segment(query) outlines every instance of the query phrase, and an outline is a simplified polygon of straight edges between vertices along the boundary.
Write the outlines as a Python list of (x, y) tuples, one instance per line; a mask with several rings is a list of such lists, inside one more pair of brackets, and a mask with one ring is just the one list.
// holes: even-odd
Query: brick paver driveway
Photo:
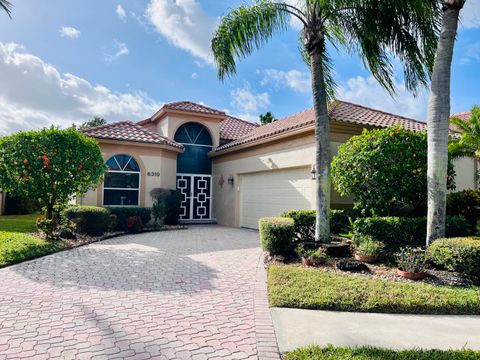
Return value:
[(0, 358), (31, 358), (88, 359), (92, 358), (173, 359), (237, 359), (278, 358), (275, 339), (266, 300), (265, 273), (259, 262), (261, 253), (258, 244), (258, 234), (252, 231), (213, 226), (195, 226), (185, 230), (151, 233), (121, 237), (63, 252), (0, 270)]

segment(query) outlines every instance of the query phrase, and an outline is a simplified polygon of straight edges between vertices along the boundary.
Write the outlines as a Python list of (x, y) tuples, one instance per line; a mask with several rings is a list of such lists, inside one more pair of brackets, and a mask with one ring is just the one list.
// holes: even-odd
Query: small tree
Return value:
[(53, 218), (57, 207), (65, 207), (69, 198), (73, 194), (82, 195), (88, 190), (97, 186), (106, 169), (98, 143), (94, 140), (73, 128), (62, 130), (53, 128), (36, 131), (20, 132), (0, 139), (0, 188), (14, 196), (23, 196), (38, 200), (45, 210), (45, 218), (49, 220)]
[(93, 119), (85, 122), (81, 125), (80, 125), (79, 129), (82, 130), (95, 127), (100, 126), (107, 124), (107, 122), (105, 119), (98, 117), (94, 117)]
[[(360, 209), (366, 214), (389, 215), (398, 210), (425, 211), (427, 203), (427, 132), (408, 131), (398, 127), (388, 129), (374, 130), (364, 130), (361, 135), (353, 137), (339, 147), (338, 155), (334, 159), (332, 163), (332, 181), (337, 191), (344, 196), (353, 196), (355, 208)], [(453, 165), (449, 161), (449, 188), (454, 189), (454, 174)]]
[(278, 120), (271, 112), (267, 112), (264, 114), (260, 114), (259, 119), (261, 124), (263, 125), (271, 123)]

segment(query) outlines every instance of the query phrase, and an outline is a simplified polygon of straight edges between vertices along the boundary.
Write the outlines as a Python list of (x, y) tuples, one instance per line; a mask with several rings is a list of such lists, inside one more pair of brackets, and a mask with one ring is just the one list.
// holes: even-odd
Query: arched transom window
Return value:
[(174, 139), (175, 141), (184, 145), (185, 149), (183, 153), (178, 155), (177, 162), (177, 173), (190, 174), (211, 174), (212, 168), (212, 162), (208, 155), (208, 154), (213, 148), (213, 143), (209, 132), (206, 127), (198, 123), (191, 122), (184, 124), (176, 131)]
[(104, 182), (103, 205), (108, 206), (139, 206), (140, 184), (140, 168), (137, 162), (132, 156), (123, 154), (118, 155), (115, 155), (108, 159), (106, 163), (108, 169)]

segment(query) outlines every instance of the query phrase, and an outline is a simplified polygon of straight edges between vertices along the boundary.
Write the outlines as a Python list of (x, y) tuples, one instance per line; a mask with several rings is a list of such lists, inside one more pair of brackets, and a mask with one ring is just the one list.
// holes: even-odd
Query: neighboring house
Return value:
[[(136, 123), (124, 121), (85, 130), (86, 134), (98, 140), (109, 170), (105, 180), (96, 190), (89, 192), (76, 202), (85, 205), (110, 206), (152, 206), (151, 190), (155, 188), (179, 189), (183, 195), (181, 219), (186, 222), (217, 222), (224, 225), (257, 228), (259, 216), (276, 216), (287, 209), (315, 209), (315, 183), (312, 179), (312, 167), (315, 161), (314, 110), (307, 110), (269, 124), (261, 126), (229, 116), (221, 111), (190, 102), (177, 102), (166, 105), (150, 118)], [(332, 150), (334, 154), (339, 145), (366, 128), (377, 128), (398, 125), (411, 130), (425, 130), (426, 123), (342, 101), (335, 101), (330, 108)], [(457, 189), (474, 188), (473, 159), (462, 159), (456, 163), (457, 179)], [(332, 208), (342, 208), (352, 206), (351, 199), (341, 197), (332, 190)]]

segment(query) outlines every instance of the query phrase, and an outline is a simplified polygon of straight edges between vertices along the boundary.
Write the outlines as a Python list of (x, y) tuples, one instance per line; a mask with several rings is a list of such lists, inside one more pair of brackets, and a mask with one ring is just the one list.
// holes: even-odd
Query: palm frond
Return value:
[(415, 92), (419, 86), (427, 84), (432, 69), (440, 25), (438, 21), (440, 10), (437, 0), (330, 0), (330, 9), (324, 21), (334, 28), (338, 29), (339, 36), (334, 33), (335, 41), (352, 53), (358, 53), (366, 66), (379, 83), (391, 94), (395, 93), (394, 71), (392, 57), (398, 57), (403, 65), (406, 89)]
[(261, 0), (252, 5), (241, 6), (233, 10), (222, 18), (221, 22), (214, 35), (212, 41), (212, 49), (214, 57), (218, 70), (218, 75), (220, 79), (224, 79), (226, 75), (230, 75), (236, 73), (236, 59), (246, 57), (259, 48), (272, 37), (275, 32), (288, 29), (291, 14), (302, 19), (302, 11), (290, 5), (283, 3), (275, 3), (268, 0)]
[(0, 9), (4, 10), (11, 19), (11, 14), (12, 4), (7, 0), (0, 0)]
[(455, 117), (451, 118), (451, 123), (456, 126), (457, 129), (461, 134), (458, 136), (449, 143), (449, 151), (453, 157), (464, 157), (462, 156), (480, 157), (480, 106), (474, 106), (471, 111), (469, 120), (465, 120)]

